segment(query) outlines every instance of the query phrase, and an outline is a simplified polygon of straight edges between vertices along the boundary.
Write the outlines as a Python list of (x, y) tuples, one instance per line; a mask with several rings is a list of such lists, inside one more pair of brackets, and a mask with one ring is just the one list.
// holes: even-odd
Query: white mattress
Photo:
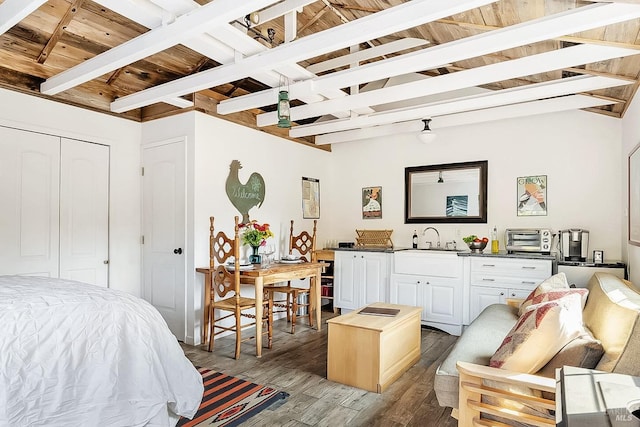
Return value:
[(0, 276), (0, 426), (173, 426), (180, 415), (192, 418), (201, 402), (203, 388), (201, 376), (184, 354), (176, 339), (156, 309), (145, 301), (125, 293), (76, 282), (38, 277)]

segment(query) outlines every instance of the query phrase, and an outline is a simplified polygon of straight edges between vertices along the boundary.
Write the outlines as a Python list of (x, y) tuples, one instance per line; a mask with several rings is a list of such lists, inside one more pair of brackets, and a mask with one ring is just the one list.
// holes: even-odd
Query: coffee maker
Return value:
[(586, 261), (588, 251), (589, 231), (581, 229), (568, 229), (566, 230), (560, 230), (560, 241), (561, 259), (565, 261), (579, 261), (583, 262)]

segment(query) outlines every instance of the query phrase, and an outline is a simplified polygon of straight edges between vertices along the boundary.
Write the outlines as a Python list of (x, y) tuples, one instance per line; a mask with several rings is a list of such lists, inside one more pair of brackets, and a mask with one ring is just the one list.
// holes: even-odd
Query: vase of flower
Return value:
[(261, 255), (259, 254), (259, 250), (260, 246), (251, 246), (252, 250), (252, 254), (249, 257), (249, 262), (252, 264), (261, 264)]
[(242, 243), (245, 244), (250, 245), (252, 249), (252, 253), (249, 257), (249, 261), (253, 264), (260, 264), (262, 256), (259, 253), (259, 247), (266, 245), (266, 239), (274, 236), (273, 232), (269, 229), (269, 224), (259, 224), (254, 220), (246, 224), (240, 224), (239, 226), (242, 230)]

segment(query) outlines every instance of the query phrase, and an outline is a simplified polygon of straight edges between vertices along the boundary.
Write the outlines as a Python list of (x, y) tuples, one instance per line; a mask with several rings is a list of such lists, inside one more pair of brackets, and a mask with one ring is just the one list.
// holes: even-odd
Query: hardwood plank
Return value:
[[(264, 349), (262, 359), (253, 357), (253, 342), (242, 343), (242, 354), (239, 360), (234, 360), (234, 337), (225, 337), (217, 340), (213, 352), (209, 353), (200, 348), (182, 344), (185, 354), (197, 366), (203, 366), (261, 384), (266, 384), (291, 394), (286, 400), (260, 413), (243, 424), (250, 427), (267, 425), (290, 426), (375, 426), (394, 427), (436, 425), (446, 427), (454, 427), (458, 422), (450, 416), (452, 409), (439, 407), (433, 389), (433, 382), (436, 369), (458, 338), (438, 330), (427, 328), (421, 328), (422, 354), (421, 359), (386, 390), (382, 395), (326, 380), (327, 328), (324, 324), (321, 333), (302, 325), (293, 336), (289, 333), (290, 327), (284, 318), (274, 322), (274, 349)], [(334, 316), (334, 312), (322, 312), (323, 322)]]

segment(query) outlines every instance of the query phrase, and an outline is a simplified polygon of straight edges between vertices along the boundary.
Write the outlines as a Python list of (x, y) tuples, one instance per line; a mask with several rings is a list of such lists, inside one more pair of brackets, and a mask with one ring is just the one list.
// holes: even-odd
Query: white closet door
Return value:
[(102, 145), (66, 139), (61, 140), (60, 202), (60, 277), (106, 287), (108, 283), (108, 231), (109, 147)]
[(0, 274), (14, 274), (58, 277), (59, 267), (58, 253), (59, 237), (59, 162), (60, 138), (52, 136), (0, 127), (0, 198), (2, 205), (0, 212)]

